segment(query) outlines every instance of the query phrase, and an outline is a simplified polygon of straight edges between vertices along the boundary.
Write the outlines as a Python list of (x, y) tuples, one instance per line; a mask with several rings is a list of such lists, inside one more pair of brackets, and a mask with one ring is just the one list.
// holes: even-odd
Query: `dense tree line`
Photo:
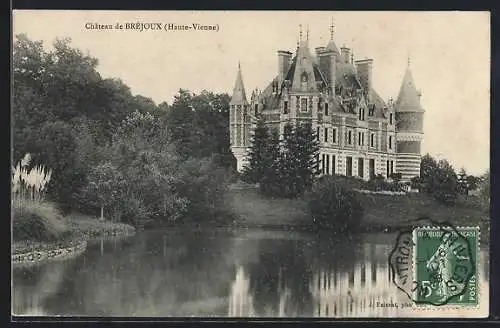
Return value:
[(437, 200), (446, 204), (454, 204), (460, 194), (468, 195), (470, 191), (480, 189), (480, 195), (489, 198), (489, 172), (482, 177), (477, 177), (466, 173), (465, 169), (461, 168), (457, 173), (450, 163), (443, 159), (438, 161), (428, 154), (422, 156), (420, 176), (412, 179), (412, 183), (413, 187), (417, 188), (421, 191), (431, 195)]
[(310, 124), (285, 125), (283, 135), (280, 140), (278, 132), (274, 130), (270, 131), (263, 118), (259, 117), (255, 128), (249, 153), (248, 164), (243, 173), (244, 179), (253, 183), (259, 183), (260, 190), (264, 195), (292, 198), (303, 195), (306, 191), (310, 190), (318, 173), (318, 158), (319, 146)]
[(72, 47), (70, 39), (57, 39), (50, 51), (45, 50), (41, 41), (32, 41), (25, 35), (16, 35), (13, 51), (13, 160), (17, 163), (27, 152), (33, 155), (33, 166), (41, 163), (54, 170), (48, 190), (48, 198), (58, 204), (65, 211), (77, 210), (99, 214), (118, 220), (131, 220), (159, 217), (173, 219), (203, 213), (205, 217), (216, 213), (220, 207), (220, 189), (224, 187), (228, 172), (234, 165), (234, 159), (230, 151), (228, 125), (229, 95), (206, 92), (197, 95), (181, 89), (170, 106), (165, 102), (156, 105), (152, 99), (133, 94), (121, 80), (101, 77), (97, 69), (98, 60)]

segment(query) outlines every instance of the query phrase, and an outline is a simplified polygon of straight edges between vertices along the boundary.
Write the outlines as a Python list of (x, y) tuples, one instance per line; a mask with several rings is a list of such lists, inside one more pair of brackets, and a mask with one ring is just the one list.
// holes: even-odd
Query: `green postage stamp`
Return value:
[(478, 306), (478, 283), (477, 268), (480, 231), (478, 227), (418, 227), (413, 230), (414, 252), (413, 261), (414, 277), (413, 300), (418, 305), (426, 304), (438, 306), (445, 305)]
[(402, 232), (397, 239), (396, 245), (390, 255), (391, 278), (395, 285), (408, 296), (415, 309), (422, 308), (428, 309), (449, 308), (472, 309), (477, 308), (482, 302), (480, 298), (480, 279), (478, 267), (479, 261), (480, 231), (479, 227), (455, 227), (445, 224), (433, 224), (431, 225), (414, 227), (411, 231)]

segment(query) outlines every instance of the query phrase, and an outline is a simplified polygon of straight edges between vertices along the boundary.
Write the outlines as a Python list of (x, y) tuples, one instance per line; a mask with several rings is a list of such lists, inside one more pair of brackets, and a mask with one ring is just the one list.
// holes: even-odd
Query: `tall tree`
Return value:
[(265, 195), (272, 196), (280, 194), (283, 188), (282, 187), (280, 179), (281, 175), (280, 170), (280, 147), (279, 132), (273, 128), (266, 144), (262, 159), (262, 168), (263, 166), (262, 176), (260, 180), (260, 191)]
[(248, 182), (255, 183), (261, 182), (264, 176), (265, 168), (270, 163), (265, 162), (268, 150), (267, 147), (270, 137), (269, 130), (263, 117), (259, 116), (257, 120), (255, 129), (254, 129), (248, 156), (248, 165), (244, 169), (243, 175)]
[(298, 175), (300, 179), (300, 194), (303, 194), (307, 190), (309, 190), (312, 186), (315, 178), (318, 174), (319, 162), (318, 164), (319, 143), (314, 132), (313, 131), (310, 123), (306, 123), (298, 126), (296, 130), (298, 146), (297, 147), (298, 151), (297, 155)]
[(464, 168), (462, 167), (459, 171), (457, 177), (457, 187), (459, 192), (466, 195), (468, 194), (469, 187), (468, 184), (468, 180), (467, 178), (468, 176)]

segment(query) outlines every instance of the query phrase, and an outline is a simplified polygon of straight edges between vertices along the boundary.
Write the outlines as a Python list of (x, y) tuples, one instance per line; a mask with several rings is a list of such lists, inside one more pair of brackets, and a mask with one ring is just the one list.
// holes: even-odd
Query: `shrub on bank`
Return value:
[(45, 202), (33, 202), (25, 200), (11, 201), (12, 210), (13, 236), (14, 241), (26, 240), (39, 241), (51, 241), (62, 240), (70, 235), (70, 231), (64, 219), (53, 204)]
[(307, 197), (308, 204), (308, 208), (313, 219), (312, 225), (316, 228), (325, 228), (340, 232), (351, 231), (358, 228), (364, 211), (362, 206), (356, 197), (355, 191), (346, 188), (337, 182), (336, 178), (331, 176), (326, 176), (319, 179)]

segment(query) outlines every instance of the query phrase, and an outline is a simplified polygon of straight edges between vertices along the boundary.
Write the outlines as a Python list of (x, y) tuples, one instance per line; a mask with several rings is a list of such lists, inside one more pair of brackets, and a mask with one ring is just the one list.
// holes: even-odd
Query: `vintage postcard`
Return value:
[(27, 316), (143, 317), (304, 318), (485, 318), (489, 313), (490, 169), (489, 165), (490, 101), (490, 12), (236, 11), (115, 11), (13, 10), (12, 81), (12, 282), (11, 313), (18, 321)]

